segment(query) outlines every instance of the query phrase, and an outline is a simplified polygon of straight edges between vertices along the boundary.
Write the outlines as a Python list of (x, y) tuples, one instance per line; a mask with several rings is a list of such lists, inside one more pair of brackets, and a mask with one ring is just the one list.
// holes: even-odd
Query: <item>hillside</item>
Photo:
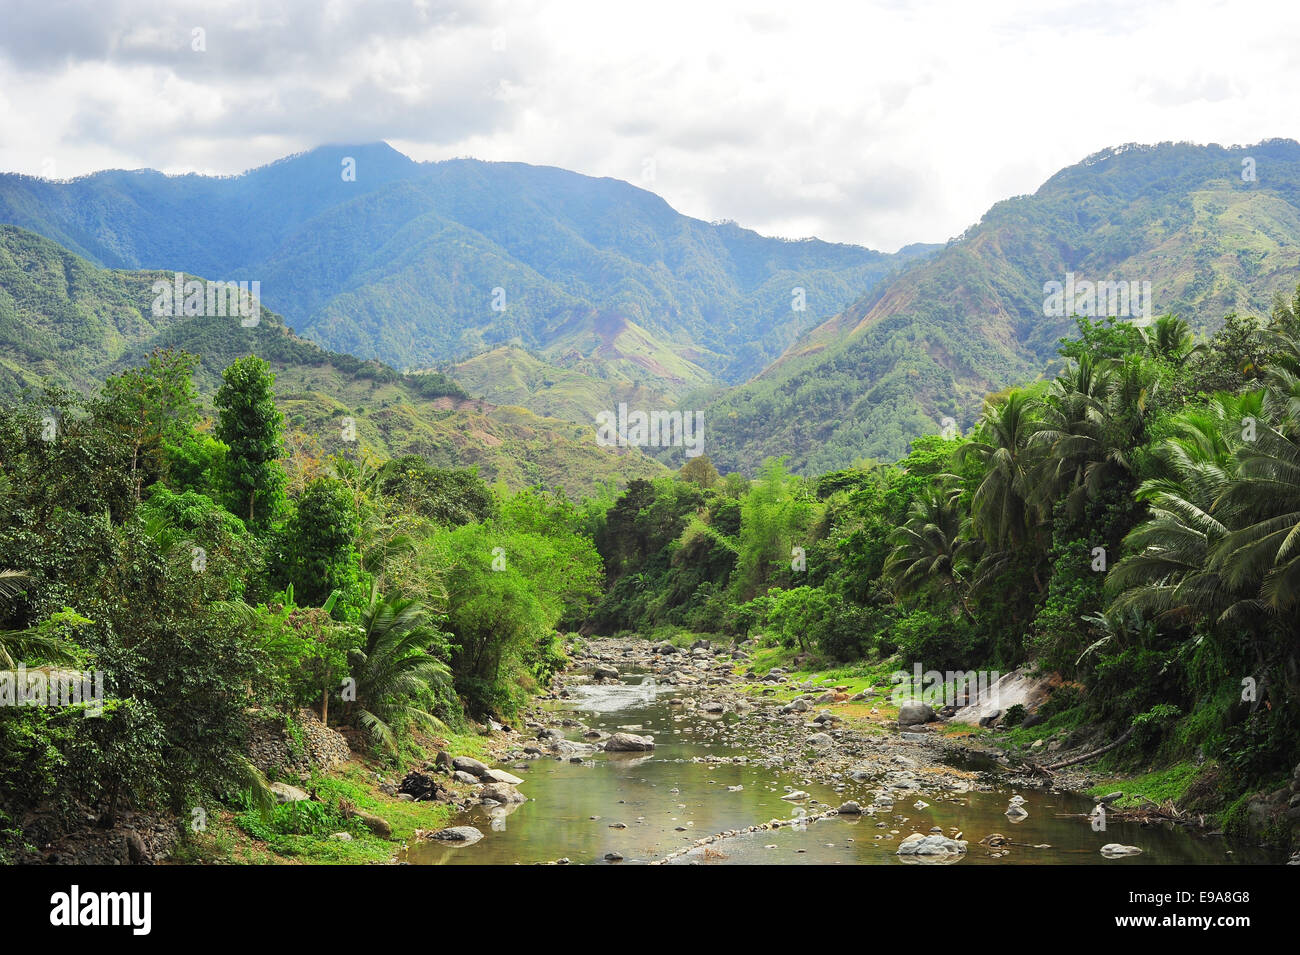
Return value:
[[(840, 467), (862, 457), (896, 459), (915, 435), (938, 432), (946, 415), (966, 429), (979, 415), (985, 394), (1045, 372), (1058, 340), (1075, 328), (1070, 314), (1044, 316), (1045, 283), (1064, 280), (1067, 272), (1089, 281), (1151, 282), (1154, 316), (1174, 311), (1201, 331), (1215, 327), (1227, 312), (1266, 313), (1275, 292), (1293, 289), (1300, 275), (1300, 143), (1277, 139), (1245, 148), (1167, 144), (1107, 150), (1053, 175), (1036, 193), (999, 202), (973, 227), (934, 256), (912, 266), (804, 336), (753, 381), (714, 397), (707, 407), (712, 454), (721, 468), (750, 467), (767, 456), (789, 455), (791, 467), (810, 473)], [(1243, 158), (1255, 160), (1256, 181), (1242, 181)]]
[(591, 428), (472, 398), (454, 381), (438, 373), (402, 374), (382, 363), (329, 352), (293, 333), (279, 316), (263, 307), (257, 327), (242, 327), (239, 317), (157, 317), (152, 313), (154, 281), (172, 281), (168, 272), (102, 270), (45, 238), (11, 226), (0, 226), (0, 396), (45, 379), (82, 390), (94, 388), (109, 374), (142, 361), (154, 347), (179, 347), (202, 357), (194, 376), (202, 394), (212, 396), (223, 368), (240, 355), (254, 353), (270, 361), (277, 376), (276, 389), (292, 441), (332, 452), (345, 449), (342, 418), (354, 417), (359, 443), (382, 456), (416, 452), (438, 465), (478, 466), (485, 479), (518, 487), (540, 483), (580, 494), (601, 482), (663, 473), (663, 467), (638, 452), (597, 447)]
[[(151, 171), (108, 171), (61, 183), (14, 175), (0, 175), (0, 220), (38, 232), (104, 268), (179, 270), (212, 278), (260, 280), (264, 304), (283, 315), (292, 327), (326, 347), (410, 369), (461, 359), (510, 343), (556, 358), (612, 364), (615, 375), (639, 375), (647, 385), (674, 395), (703, 385), (742, 381), (758, 372), (804, 332), (834, 315), (898, 266), (928, 253), (933, 247), (912, 246), (893, 256), (850, 245), (766, 238), (732, 224), (710, 224), (679, 214), (658, 196), (618, 180), (592, 178), (554, 168), (470, 160), (418, 163), (381, 144), (324, 147), (232, 177), (167, 176)], [(355, 160), (356, 181), (343, 180), (343, 163)], [(799, 288), (805, 308), (791, 308)]]

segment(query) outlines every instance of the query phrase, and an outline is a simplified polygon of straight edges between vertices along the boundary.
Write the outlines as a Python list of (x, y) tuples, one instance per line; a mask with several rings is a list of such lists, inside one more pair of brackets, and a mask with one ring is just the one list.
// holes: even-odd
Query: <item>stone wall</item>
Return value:
[(324, 725), (313, 711), (301, 708), (294, 717), (299, 739), (286, 732), (282, 715), (268, 711), (254, 711), (249, 714), (251, 727), (249, 749), (250, 759), (257, 768), (272, 778), (296, 777), (307, 778), (313, 770), (333, 768), (347, 761), (352, 756), (347, 742), (340, 733)]

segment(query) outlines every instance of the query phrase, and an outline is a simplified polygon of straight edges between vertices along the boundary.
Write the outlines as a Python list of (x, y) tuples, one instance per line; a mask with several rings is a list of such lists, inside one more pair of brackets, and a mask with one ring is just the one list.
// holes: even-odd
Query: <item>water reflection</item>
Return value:
[[(709, 756), (727, 758), (751, 752), (745, 740), (726, 730), (737, 719), (669, 703), (689, 697), (707, 703), (707, 691), (657, 684), (637, 674), (620, 683), (572, 686), (569, 698), (555, 704), (556, 717), (584, 722), (565, 730), (575, 740), (587, 728), (609, 734), (625, 727), (655, 736), (657, 748), (651, 753), (597, 753), (578, 763), (548, 757), (511, 763), (507, 769), (524, 779), (519, 788), (527, 803), (471, 811), (452, 824), (477, 826), (486, 836), (474, 846), (456, 848), (430, 841), (412, 845), (405, 858), (413, 864), (526, 864), (567, 858), (575, 863), (644, 862), (667, 856), (710, 834), (776, 819), (795, 819), (794, 824), (720, 841), (672, 860), (677, 864), (900, 864), (1023, 865), (1063, 863), (1111, 865), (1236, 863), (1274, 861), (1265, 852), (1172, 828), (1110, 821), (1105, 832), (1094, 832), (1087, 818), (1095, 803), (1083, 797), (1039, 791), (895, 792), (893, 808), (872, 808), (880, 783), (847, 783), (838, 791), (799, 776), (751, 764), (708, 762)], [(934, 830), (968, 841), (969, 853), (956, 857), (898, 857), (898, 841), (912, 833)], [(1110, 861), (1100, 856), (1100, 846), (1115, 842), (1141, 846), (1144, 854)], [(868, 808), (862, 816), (812, 818), (849, 798)], [(810, 797), (796, 804), (781, 798), (795, 789)], [(1015, 795), (1023, 816), (1008, 816)], [(998, 848), (979, 842), (999, 835)]]

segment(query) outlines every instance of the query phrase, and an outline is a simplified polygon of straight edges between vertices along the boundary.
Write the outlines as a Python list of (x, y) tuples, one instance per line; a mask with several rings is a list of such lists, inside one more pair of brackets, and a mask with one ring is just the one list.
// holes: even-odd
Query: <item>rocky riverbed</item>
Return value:
[(1070, 785), (1091, 784), (1085, 773), (1048, 778), (1010, 768), (1006, 756), (935, 720), (902, 727), (887, 686), (851, 693), (847, 687), (800, 680), (777, 670), (760, 678), (750, 668), (744, 651), (701, 644), (687, 649), (641, 641), (592, 640), (575, 653), (573, 665), (515, 726), (494, 733), (495, 754), (506, 770), (440, 757), (441, 769), (451, 775), (450, 796), (471, 809), (442, 834), (426, 833), (404, 860), (440, 864), (462, 862), (767, 862), (791, 852), (802, 861), (873, 863), (1109, 862), (1210, 862), (1233, 858), (1220, 840), (1196, 840), (1184, 832), (1115, 823), (1107, 833), (1088, 823), (1093, 802), (1069, 792)]

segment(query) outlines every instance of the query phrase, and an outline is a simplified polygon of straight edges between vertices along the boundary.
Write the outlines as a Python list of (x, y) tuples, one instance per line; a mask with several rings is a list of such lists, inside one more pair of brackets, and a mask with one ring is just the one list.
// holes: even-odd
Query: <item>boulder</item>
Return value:
[(354, 808), (348, 813), (359, 820), (374, 834), (385, 839), (391, 838), (392, 832), (390, 824), (382, 818), (373, 814)]
[(456, 826), (441, 830), (433, 834), (430, 838), (440, 841), (468, 845), (478, 841), (483, 838), (482, 832), (473, 826)]
[(841, 815), (861, 815), (863, 811), (859, 803), (850, 800), (845, 802), (839, 807), (838, 812)]
[(273, 782), (269, 787), (274, 794), (278, 803), (286, 803), (304, 801), (311, 797), (302, 789), (283, 782)]
[(967, 853), (967, 842), (963, 840), (954, 840), (941, 835), (924, 835), (920, 833), (913, 833), (903, 840), (896, 851), (896, 855), (905, 856), (949, 856)]
[(1108, 858), (1116, 858), (1139, 854), (1143, 851), (1138, 847), (1115, 843), (1103, 845), (1100, 850), (1101, 854)]
[(600, 665), (594, 668), (593, 673), (594, 678), (598, 680), (609, 679), (618, 679), (620, 674), (616, 668), (606, 665)]
[(452, 763), (453, 769), (466, 772), (476, 777), (482, 777), (490, 768), (478, 760), (465, 756), (458, 756), (453, 758)]
[(482, 800), (491, 800), (506, 805), (525, 802), (525, 797), (510, 785), (499, 783), (493, 783), (483, 787), (478, 794)]
[(934, 709), (928, 704), (918, 701), (907, 701), (900, 706), (897, 721), (899, 726), (911, 726), (924, 724), (933, 721), (936, 717)]
[(598, 750), (598, 746), (562, 738), (550, 741), (549, 749), (551, 753), (561, 756), (578, 757), (593, 754)]
[(491, 768), (484, 773), (480, 777), (484, 782), (491, 783), (499, 783), (511, 786), (517, 786), (523, 783), (522, 779), (503, 770)]
[(604, 749), (608, 752), (640, 752), (654, 749), (654, 742), (651, 736), (640, 736), (624, 732), (616, 732), (604, 743)]

